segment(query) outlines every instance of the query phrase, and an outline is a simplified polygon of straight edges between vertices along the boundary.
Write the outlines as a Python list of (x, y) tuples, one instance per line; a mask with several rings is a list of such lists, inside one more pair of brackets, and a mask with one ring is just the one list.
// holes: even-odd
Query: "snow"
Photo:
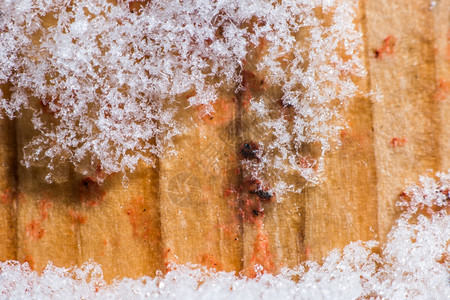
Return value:
[[(356, 94), (357, 88), (350, 77), (364, 74), (359, 50), (362, 40), (354, 24), (356, 1), (258, 0), (222, 0), (152, 1), (138, 13), (131, 13), (127, 1), (120, 1), (116, 5), (107, 0), (89, 1), (0, 0), (0, 85), (8, 83), (12, 85), (10, 98), (0, 93), (0, 115), (11, 118), (21, 116), (24, 111), (30, 111), (35, 132), (33, 139), (24, 147), (23, 165), (45, 164), (49, 169), (48, 181), (63, 181), (56, 169), (66, 168), (69, 161), (81, 174), (93, 176), (100, 166), (104, 174), (132, 172), (140, 160), (153, 165), (156, 158), (172, 150), (172, 138), (196, 126), (195, 122), (179, 121), (177, 114), (187, 112), (186, 107), (202, 107), (205, 114), (210, 113), (220, 91), (226, 90), (236, 93), (242, 90), (243, 70), (246, 62), (263, 43), (266, 47), (257, 63), (257, 70), (265, 75), (267, 84), (282, 89), (282, 102), (292, 106), (295, 115), (292, 131), (280, 115), (260, 125), (265, 136), (263, 159), (258, 167), (262, 175), (269, 168), (281, 175), (290, 169), (311, 183), (317, 183), (323, 168), (322, 156), (331, 148), (341, 126), (340, 111), (348, 99)], [(299, 164), (301, 145), (318, 144), (321, 150), (312, 167)], [(277, 190), (278, 194), (300, 188), (285, 183), (276, 174), (270, 185), (284, 187)], [(256, 99), (252, 108), (266, 112), (277, 111), (278, 107), (264, 108), (262, 99)], [(178, 98), (187, 93), (191, 94), (186, 103), (178, 102)]]

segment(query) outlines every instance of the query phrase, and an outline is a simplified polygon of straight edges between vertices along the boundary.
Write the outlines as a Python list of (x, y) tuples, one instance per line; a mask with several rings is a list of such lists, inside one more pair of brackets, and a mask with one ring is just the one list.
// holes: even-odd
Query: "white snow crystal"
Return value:
[[(257, 65), (258, 72), (264, 72), (267, 84), (281, 88), (283, 103), (290, 105), (294, 112), (293, 129), (279, 116), (261, 125), (267, 137), (262, 172), (274, 163), (276, 172), (285, 172), (286, 168), (312, 183), (316, 182), (322, 170), (321, 156), (328, 150), (339, 129), (339, 110), (348, 98), (355, 95), (356, 86), (350, 79), (351, 74), (357, 75), (362, 68), (358, 50), (362, 38), (353, 25), (357, 1), (255, 0), (219, 0), (151, 1), (138, 13), (131, 13), (126, 0), (114, 5), (108, 0), (89, 1), (0, 0), (0, 86), (10, 85), (11, 97), (0, 94), (0, 114), (12, 118), (27, 110), (31, 112), (35, 134), (24, 150), (23, 164), (27, 165), (46, 164), (50, 172), (49, 181), (57, 167), (71, 162), (80, 173), (95, 175), (95, 170), (101, 169), (105, 174), (133, 171), (140, 160), (153, 165), (154, 159), (170, 149), (172, 137), (182, 134), (189, 124), (178, 122), (177, 113), (189, 106), (202, 106), (205, 114), (209, 114), (220, 90), (239, 92), (243, 78), (242, 70), (246, 60), (263, 42), (267, 47)], [(302, 165), (300, 148), (313, 144), (321, 149), (313, 167)], [(253, 107), (263, 114), (260, 99), (254, 99)], [(320, 10), (332, 21), (325, 26)], [(191, 94), (185, 103), (179, 102), (179, 96)], [(344, 59), (337, 52), (344, 48), (348, 57)], [(275, 175), (273, 185), (282, 186)], [(303, 38), (300, 42), (296, 37), (301, 30)]]

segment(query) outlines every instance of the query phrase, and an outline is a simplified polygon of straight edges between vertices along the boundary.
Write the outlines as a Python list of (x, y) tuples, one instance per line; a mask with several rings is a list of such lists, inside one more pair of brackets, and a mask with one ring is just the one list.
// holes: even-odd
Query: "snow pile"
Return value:
[[(194, 265), (172, 266), (171, 271), (164, 275), (160, 274), (154, 278), (144, 277), (136, 280), (128, 279), (119, 280), (108, 286), (103, 279), (100, 266), (92, 262), (87, 263), (79, 268), (66, 269), (54, 267), (50, 264), (41, 276), (30, 270), (27, 264), (21, 265), (15, 262), (5, 262), (0, 264), (0, 299), (48, 298), (69, 299), (140, 299), (144, 298), (159, 299), (355, 299), (361, 297), (384, 299), (449, 299), (450, 291), (450, 241), (450, 218), (448, 214), (450, 195), (450, 173), (438, 175), (438, 180), (426, 177), (421, 178), (421, 185), (412, 186), (406, 192), (400, 204), (405, 208), (395, 227), (391, 230), (387, 244), (382, 247), (381, 255), (372, 249), (378, 245), (376, 241), (350, 243), (342, 252), (334, 249), (324, 260), (322, 266), (312, 261), (293, 269), (284, 269), (277, 275), (259, 273), (254, 279), (238, 276), (232, 273), (218, 272)], [(418, 208), (423, 209), (424, 214), (418, 214)]]
[[(189, 124), (177, 121), (177, 113), (190, 106), (201, 107), (205, 115), (210, 112), (221, 91), (230, 91), (238, 95), (243, 89), (243, 69), (255, 49), (265, 48), (256, 64), (258, 72), (265, 73), (265, 85), (279, 87), (282, 91), (282, 104), (293, 108), (295, 116), (290, 126), (282, 116), (263, 123), (265, 134), (273, 139), (264, 146), (266, 159), (260, 167), (280, 171), (293, 170), (310, 182), (316, 182), (321, 163), (315, 159), (303, 164), (299, 149), (306, 144), (319, 145), (321, 153), (327, 151), (339, 128), (339, 110), (357, 89), (350, 76), (362, 75), (362, 65), (358, 55), (361, 38), (354, 25), (356, 1), (262, 0), (222, 0), (152, 1), (138, 13), (131, 13), (126, 0), (115, 4), (105, 0), (90, 1), (0, 0), (0, 87), (13, 93), (10, 97), (0, 91), (0, 114), (11, 118), (23, 115), (31, 119), (36, 133), (25, 149), (23, 162), (26, 166), (35, 165), (48, 166), (49, 172), (48, 181), (61, 181), (55, 169), (70, 161), (81, 174), (94, 176), (100, 168), (105, 174), (133, 171), (140, 159), (152, 165), (156, 157), (170, 150), (172, 138), (182, 133)], [(262, 107), (257, 113), (262, 115), (266, 109)], [(261, 99), (251, 99), (255, 103)]]

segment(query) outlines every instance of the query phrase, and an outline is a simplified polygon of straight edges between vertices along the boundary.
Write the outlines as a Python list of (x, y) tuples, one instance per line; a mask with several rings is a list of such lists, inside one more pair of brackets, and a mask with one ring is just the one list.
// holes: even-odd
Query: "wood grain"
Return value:
[[(370, 86), (373, 90), (382, 92), (382, 98), (373, 104), (373, 125), (375, 132), (374, 146), (376, 159), (378, 201), (378, 222), (380, 237), (383, 241), (399, 213), (395, 206), (398, 196), (406, 185), (416, 181), (419, 175), (424, 174), (429, 170), (440, 170), (439, 131), (439, 122), (438, 105), (434, 98), (435, 88), (435, 74), (436, 66), (434, 44), (434, 20), (429, 1), (410, 1), (406, 3), (399, 1), (366, 1), (367, 24), (366, 29), (366, 39)], [(387, 51), (386, 45), (390, 46), (393, 51)]]
[[(41, 271), (50, 259), (55, 265), (68, 267), (92, 259), (102, 264), (107, 280), (119, 277), (153, 276), (157, 270), (166, 271), (171, 263), (196, 263), (221, 270), (241, 272), (252, 277), (254, 264), (261, 264), (266, 271), (276, 272), (283, 266), (293, 267), (308, 259), (319, 261), (333, 248), (342, 248), (351, 241), (377, 238), (383, 242), (399, 213), (395, 203), (404, 187), (429, 171), (445, 171), (450, 169), (450, 9), (450, 0), (433, 1), (417, 0), (408, 1), (394, 0), (369, 1), (361, 0), (356, 24), (364, 36), (364, 58), (368, 76), (357, 80), (361, 95), (350, 100), (344, 114), (349, 127), (340, 134), (341, 147), (330, 151), (325, 158), (325, 176), (321, 185), (305, 188), (301, 194), (274, 195), (273, 199), (259, 205), (249, 192), (252, 176), (243, 167), (242, 144), (262, 142), (258, 126), (262, 121), (248, 111), (248, 93), (261, 96), (271, 110), (289, 116), (289, 112), (277, 108), (281, 91), (248, 86), (238, 93), (222, 90), (214, 106), (215, 114), (205, 114), (201, 107), (185, 109), (178, 119), (188, 128), (185, 134), (173, 140), (177, 155), (164, 155), (157, 160), (156, 169), (142, 164), (129, 178), (128, 188), (122, 187), (122, 177), (117, 174), (109, 175), (101, 185), (91, 178), (80, 176), (68, 167), (61, 183), (47, 184), (43, 179), (48, 171), (43, 167), (25, 168), (19, 164), (23, 147), (33, 135), (28, 115), (14, 121), (0, 120), (0, 260), (18, 259)], [(254, 68), (261, 57), (255, 55), (243, 66), (246, 76), (265, 77)], [(314, 156), (318, 150), (312, 145), (305, 145), (304, 154)], [(55, 20), (48, 16), (43, 26), (54, 24)], [(187, 103), (188, 94), (177, 100), (183, 105)], [(292, 179), (292, 173), (281, 175), (287, 181)], [(1, 86), (6, 95), (9, 87)]]
[[(79, 250), (77, 240), (77, 234), (74, 230), (69, 212), (76, 199), (73, 187), (73, 182), (69, 180), (61, 183), (48, 184), (44, 179), (48, 172), (46, 167), (37, 167), (27, 168), (19, 164), (18, 170), (17, 199), (17, 259), (22, 262), (28, 262), (33, 269), (40, 270), (44, 269), (48, 262), (52, 261), (56, 266), (69, 266), (78, 264)], [(31, 126), (31, 116), (24, 114), (23, 118), (17, 120), (17, 140), (18, 158), (22, 158), (21, 150), (30, 140), (34, 133)], [(66, 169), (67, 177), (70, 177), (70, 169)]]
[(17, 164), (16, 149), (15, 126), (14, 121), (6, 120), (0, 120), (0, 229), (0, 259), (4, 260), (17, 259), (17, 233), (16, 229), (17, 217), (17, 179), (16, 162)]
[(232, 96), (225, 93), (219, 97), (215, 105), (215, 113), (203, 115), (202, 111), (194, 112), (194, 124), (187, 133), (175, 140), (175, 147), (179, 154), (163, 156), (160, 160), (160, 178), (161, 220), (164, 250), (164, 258), (166, 265), (173, 263), (196, 263), (220, 270), (232, 271), (241, 269), (242, 243), (242, 229), (237, 205), (231, 191), (237, 183), (234, 175), (237, 165), (234, 126), (235, 102)]

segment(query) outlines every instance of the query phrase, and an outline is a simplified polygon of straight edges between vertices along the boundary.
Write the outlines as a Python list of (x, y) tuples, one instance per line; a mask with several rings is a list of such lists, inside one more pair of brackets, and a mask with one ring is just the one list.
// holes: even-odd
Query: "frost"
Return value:
[[(46, 165), (52, 175), (55, 169), (71, 162), (80, 173), (94, 175), (99, 168), (106, 174), (133, 171), (140, 160), (153, 165), (156, 156), (171, 150), (172, 138), (183, 133), (190, 125), (176, 117), (188, 107), (202, 107), (204, 114), (208, 114), (221, 91), (241, 92), (244, 66), (259, 47), (266, 47), (257, 63), (257, 71), (265, 74), (267, 84), (281, 89), (283, 103), (294, 109), (293, 124), (286, 124), (281, 116), (270, 115), (271, 120), (264, 124), (265, 161), (259, 168), (264, 171), (273, 163), (275, 172), (285, 172), (286, 168), (310, 182), (316, 182), (323, 166), (322, 155), (329, 150), (339, 128), (340, 110), (347, 99), (355, 94), (356, 86), (349, 77), (363, 73), (358, 48), (362, 40), (352, 21), (355, 17), (356, 1), (256, 0), (222, 0), (152, 1), (138, 13), (131, 13), (126, 0), (115, 5), (105, 0), (87, 1), (0, 0), (0, 86), (12, 93), (11, 98), (0, 93), (0, 112), (11, 118), (27, 112), (35, 129), (35, 135), (25, 148), (23, 162), (27, 166), (35, 164)], [(300, 153), (308, 144), (319, 148), (318, 155), (305, 165)], [(256, 98), (253, 107), (264, 114), (261, 100)], [(277, 186), (295, 186), (278, 180)]]
[[(420, 185), (411, 186), (407, 190), (412, 200), (408, 206), (403, 200), (399, 202), (405, 210), (389, 234), (387, 244), (382, 247), (381, 254), (374, 250), (379, 244), (375, 241), (351, 243), (341, 251), (335, 250), (330, 252), (321, 265), (314, 262), (307, 262), (293, 269), (283, 268), (278, 275), (267, 274), (257, 270), (257, 277), (253, 279), (227, 272), (219, 272), (196, 265), (172, 265), (168, 274), (159, 273), (155, 278), (123, 279), (107, 285), (103, 278), (100, 266), (92, 262), (71, 269), (57, 268), (50, 263), (41, 275), (29, 269), (27, 262), (23, 265), (12, 261), (0, 263), (0, 299), (141, 299), (145, 298), (170, 299), (358, 299), (362, 298), (379, 299), (449, 299), (450, 291), (450, 219), (448, 212), (450, 197), (449, 190), (450, 172), (438, 174), (439, 180), (423, 177)], [(417, 212), (418, 205), (430, 211), (426, 215)]]

